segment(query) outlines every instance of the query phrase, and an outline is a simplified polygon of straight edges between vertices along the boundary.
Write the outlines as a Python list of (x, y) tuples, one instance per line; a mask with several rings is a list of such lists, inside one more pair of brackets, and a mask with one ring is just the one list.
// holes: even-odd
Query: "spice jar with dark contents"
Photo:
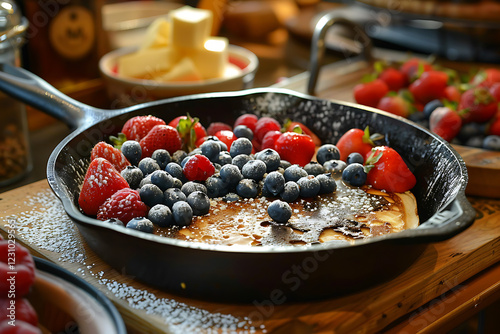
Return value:
[[(0, 187), (10, 184), (19, 180), (29, 172), (31, 168), (31, 158), (29, 147), (26, 113), (24, 105), (16, 100), (0, 93)], [(14, 2), (9, 0), (2, 0), (0, 3), (0, 63), (4, 63), (19, 66), (20, 60), (19, 50), (23, 40), (23, 34), (27, 27), (27, 21), (21, 16), (18, 8)]]

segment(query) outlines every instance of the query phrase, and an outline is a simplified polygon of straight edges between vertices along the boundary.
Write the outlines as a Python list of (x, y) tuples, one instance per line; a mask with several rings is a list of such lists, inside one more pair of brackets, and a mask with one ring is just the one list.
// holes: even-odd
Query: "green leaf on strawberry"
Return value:
[(195, 125), (199, 122), (199, 118), (196, 117), (192, 118), (190, 117), (189, 112), (186, 118), (180, 118), (176, 128), (180, 135), (182, 139), (183, 145), (182, 149), (188, 152), (194, 149), (197, 138), (195, 129)]
[(125, 134), (120, 132), (117, 136), (110, 136), (109, 139), (115, 148), (120, 149), (125, 141), (127, 141), (127, 138)]

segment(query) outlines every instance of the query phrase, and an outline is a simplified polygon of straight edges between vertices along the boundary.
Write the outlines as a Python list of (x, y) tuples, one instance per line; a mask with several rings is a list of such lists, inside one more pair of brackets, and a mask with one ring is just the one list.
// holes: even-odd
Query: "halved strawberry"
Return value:
[(87, 170), (79, 197), (78, 202), (82, 210), (85, 214), (93, 216), (97, 214), (99, 207), (112, 195), (119, 190), (125, 188), (130, 188), (127, 182), (113, 166), (110, 162), (103, 158), (97, 158), (92, 160)]
[(142, 158), (147, 157), (151, 157), (154, 151), (158, 149), (163, 149), (167, 150), (171, 155), (176, 151), (181, 149), (182, 145), (182, 141), (180, 136), (176, 129), (170, 126), (166, 125), (156, 125), (148, 134), (148, 135), (141, 140), (140, 143), (142, 150)]
[(157, 117), (152, 116), (137, 116), (130, 119), (125, 123), (123, 127), (121, 132), (125, 135), (128, 140), (134, 140), (139, 141), (146, 136), (153, 127), (157, 125), (166, 125), (165, 121)]
[(94, 146), (91, 152), (91, 161), (99, 157), (103, 158), (107, 160), (112, 163), (115, 168), (120, 172), (128, 166), (131, 165), (130, 163), (120, 150), (107, 143), (101, 141)]
[(365, 166), (368, 171), (367, 175), (366, 184), (371, 185), (374, 189), (385, 190), (391, 192), (404, 192), (413, 188), (416, 183), (416, 179), (398, 152), (391, 148), (386, 146), (379, 146), (374, 148), (366, 155)]
[(125, 224), (129, 222), (132, 218), (141, 217), (146, 217), (149, 209), (146, 204), (142, 201), (138, 191), (129, 188), (125, 188), (119, 190), (109, 197), (99, 208), (97, 214), (97, 219), (103, 221), (112, 218), (116, 218)]

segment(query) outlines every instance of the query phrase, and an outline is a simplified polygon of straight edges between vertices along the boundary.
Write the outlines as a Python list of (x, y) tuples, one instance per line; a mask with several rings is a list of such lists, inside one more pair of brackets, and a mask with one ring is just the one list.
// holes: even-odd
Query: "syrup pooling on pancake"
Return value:
[(228, 245), (277, 246), (303, 245), (335, 241), (353, 242), (355, 240), (386, 234), (399, 232), (405, 229), (417, 227), (418, 223), (415, 199), (411, 193), (388, 193), (367, 187), (359, 188), (349, 187), (337, 180), (338, 187), (336, 193), (308, 199), (300, 199), (291, 204), (293, 212), (292, 217), (287, 225), (277, 225), (270, 220), (266, 210), (272, 200), (261, 197), (253, 199), (245, 199), (229, 203), (219, 199), (213, 200), (209, 215), (195, 218), (190, 226), (179, 229), (158, 229), (158, 234), (189, 241)]

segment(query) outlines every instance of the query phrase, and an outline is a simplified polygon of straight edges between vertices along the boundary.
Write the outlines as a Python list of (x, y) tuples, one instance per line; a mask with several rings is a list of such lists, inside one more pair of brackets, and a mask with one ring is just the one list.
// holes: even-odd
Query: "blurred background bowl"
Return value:
[(124, 322), (114, 305), (105, 295), (84, 280), (51, 262), (40, 258), (34, 257), (36, 268), (36, 279), (27, 298), (37, 312), (39, 323), (43, 333), (69, 333), (92, 334), (126, 334), (127, 332)]
[(112, 50), (129, 46), (139, 45), (144, 37), (148, 26), (156, 19), (167, 15), (171, 10), (181, 7), (182, 3), (171, 1), (128, 1), (124, 2), (105, 4), (102, 8), (102, 20), (103, 28), (107, 36), (109, 47)]
[(117, 73), (117, 61), (119, 57), (137, 50), (133, 47), (121, 48), (110, 52), (103, 56), (99, 63), (99, 68), (107, 89), (108, 96), (112, 102), (112, 108), (120, 108), (144, 102), (179, 96), (201, 93), (225, 91), (232, 91), (251, 88), (259, 65), (258, 59), (256, 55), (247, 49), (233, 45), (228, 46), (229, 61), (238, 71), (233, 75), (222, 78), (216, 78), (193, 82), (160, 82), (154, 81), (120, 77)]

